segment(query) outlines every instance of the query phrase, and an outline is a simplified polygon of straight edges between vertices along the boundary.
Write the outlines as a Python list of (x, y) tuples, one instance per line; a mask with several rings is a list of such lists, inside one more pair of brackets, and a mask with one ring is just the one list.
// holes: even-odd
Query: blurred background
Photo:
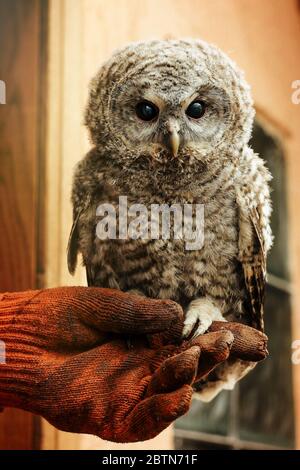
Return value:
[(273, 175), (272, 194), (274, 211), (272, 223), (276, 243), (269, 258), (266, 310), (266, 331), (270, 339), (270, 357), (243, 380), (233, 392), (223, 391), (210, 405), (195, 401), (189, 413), (154, 440), (125, 446), (108, 443), (94, 437), (60, 432), (39, 418), (18, 410), (6, 410), (0, 414), (0, 449), (102, 449), (125, 448), (156, 449), (249, 449), (300, 448), (300, 365), (292, 365), (292, 342), (300, 337), (300, 221), (298, 216), (300, 204), (300, 103), (292, 99), (293, 83), (300, 78), (300, 3), (296, 0), (97, 0), (0, 0), (0, 78), (6, 85), (6, 104), (0, 104), (0, 292), (86, 283), (84, 274), (79, 270), (74, 280), (66, 270), (66, 246), (71, 223), (70, 189), (74, 165), (90, 147), (82, 121), (88, 83), (100, 65), (114, 49), (133, 40), (156, 38), (198, 37), (216, 44), (233, 58), (246, 73), (246, 78), (252, 87), (257, 115), (252, 141), (253, 148), (262, 155)]

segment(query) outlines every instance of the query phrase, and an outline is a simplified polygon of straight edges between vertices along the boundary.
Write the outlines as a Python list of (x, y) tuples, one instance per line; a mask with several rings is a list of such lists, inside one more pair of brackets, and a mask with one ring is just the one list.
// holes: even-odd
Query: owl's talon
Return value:
[(196, 309), (195, 309), (192, 308), (187, 311), (186, 316), (184, 322), (183, 334), (182, 334), (184, 338), (187, 338), (191, 333), (197, 323), (199, 319), (199, 311)]
[(185, 325), (183, 329), (182, 336), (185, 339), (187, 339), (189, 336), (193, 328), (193, 325)]
[(189, 337), (195, 327), (191, 340), (194, 339), (200, 335), (204, 334), (208, 329), (211, 325), (214, 320), (218, 320), (225, 321), (219, 309), (213, 305), (211, 301), (205, 298), (197, 299), (191, 302), (186, 313), (184, 324), (183, 333), (182, 335), (185, 339)]
[(200, 325), (199, 325), (193, 334), (191, 338), (191, 340), (193, 340), (197, 338), (199, 336), (205, 333), (209, 327), (204, 330), (204, 328)]

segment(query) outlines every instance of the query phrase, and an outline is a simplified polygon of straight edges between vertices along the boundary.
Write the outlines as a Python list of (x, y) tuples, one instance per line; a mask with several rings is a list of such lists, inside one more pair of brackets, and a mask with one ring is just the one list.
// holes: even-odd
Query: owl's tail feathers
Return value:
[(211, 377), (197, 383), (193, 387), (196, 398), (203, 402), (210, 402), (223, 390), (233, 390), (237, 382), (250, 372), (256, 365), (256, 362), (244, 361), (238, 359), (234, 360), (230, 359), (223, 364), (217, 367), (213, 372)]

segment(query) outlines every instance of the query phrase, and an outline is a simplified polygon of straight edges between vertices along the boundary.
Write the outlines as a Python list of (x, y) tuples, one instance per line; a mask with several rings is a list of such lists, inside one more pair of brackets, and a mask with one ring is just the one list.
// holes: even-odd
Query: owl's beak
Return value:
[(178, 153), (180, 142), (180, 137), (178, 132), (179, 130), (178, 126), (176, 123), (170, 122), (167, 126), (168, 131), (167, 146), (171, 152), (174, 158), (175, 157), (176, 157)]

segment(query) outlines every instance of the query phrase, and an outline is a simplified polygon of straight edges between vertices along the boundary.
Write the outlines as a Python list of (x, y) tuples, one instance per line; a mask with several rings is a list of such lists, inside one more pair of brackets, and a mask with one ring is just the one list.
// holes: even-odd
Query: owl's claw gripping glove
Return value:
[[(183, 315), (180, 307), (172, 301), (155, 301), (109, 289), (74, 287), (52, 289), (0, 295), (0, 338), (6, 349), (6, 363), (0, 363), (0, 405), (17, 407), (41, 415), (58, 428), (70, 432), (90, 433), (115, 442), (131, 442), (149, 439), (155, 436), (188, 410), (192, 395), (192, 384), (229, 356), (235, 338), (230, 331), (216, 331), (200, 337), (192, 343), (176, 344), (180, 339), (183, 325)], [(131, 348), (128, 348), (127, 337), (131, 337)], [(151, 348), (151, 334), (155, 340)], [(172, 336), (174, 344), (169, 344)], [(158, 342), (158, 331), (161, 336)]]

